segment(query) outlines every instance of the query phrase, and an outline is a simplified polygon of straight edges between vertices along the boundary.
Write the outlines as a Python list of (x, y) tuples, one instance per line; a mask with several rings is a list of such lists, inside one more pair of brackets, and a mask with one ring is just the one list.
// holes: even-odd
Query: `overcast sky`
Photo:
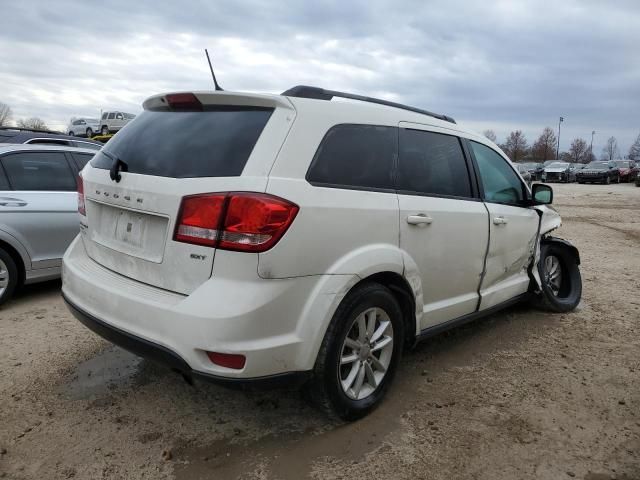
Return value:
[(595, 129), (594, 151), (598, 156), (607, 137), (617, 136), (623, 155), (640, 132), (640, 0), (596, 2), (587, 0), (537, 1), (426, 1), (406, 2), (350, 1), (250, 1), (242, 2), (129, 0), (94, 2), (62, 0), (3, 2), (0, 24), (0, 100), (12, 107), (14, 119), (38, 115), (52, 127), (64, 129), (71, 116), (98, 116), (101, 109), (115, 108), (136, 113), (145, 97), (160, 92), (212, 88), (203, 48), (209, 48), (219, 81), (225, 89), (279, 93), (296, 84), (307, 84), (387, 98), (446, 114), (476, 130), (495, 129), (501, 142), (510, 130), (522, 129), (531, 144), (546, 125), (557, 130), (558, 116), (564, 116), (560, 147), (565, 150), (576, 135), (589, 141)]

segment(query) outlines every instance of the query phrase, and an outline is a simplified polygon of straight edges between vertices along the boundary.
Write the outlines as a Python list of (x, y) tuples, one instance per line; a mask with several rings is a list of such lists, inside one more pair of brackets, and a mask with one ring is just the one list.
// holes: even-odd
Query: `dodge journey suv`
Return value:
[(80, 234), (65, 253), (63, 264), (63, 295), (74, 315), (89, 328), (120, 346), (169, 366), (187, 376), (231, 384), (299, 382), (314, 403), (344, 419), (358, 418), (379, 404), (393, 379), (402, 350), (432, 335), (528, 298), (548, 310), (563, 312), (573, 309), (582, 297), (578, 250), (570, 244), (549, 234), (560, 225), (560, 217), (550, 206), (553, 190), (545, 184), (528, 187), (506, 156), (490, 141), (457, 125), (450, 117), (386, 101), (301, 85), (279, 95), (209, 92), (160, 94), (145, 100), (142, 112), (95, 155), (82, 171), (78, 195)]

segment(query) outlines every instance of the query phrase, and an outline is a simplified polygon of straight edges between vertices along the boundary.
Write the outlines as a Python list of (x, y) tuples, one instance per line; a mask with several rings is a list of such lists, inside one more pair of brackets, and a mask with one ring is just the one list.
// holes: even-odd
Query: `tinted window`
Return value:
[(126, 163), (128, 172), (176, 178), (239, 176), (243, 169), (255, 145), (273, 110), (265, 108), (226, 107), (222, 109), (202, 112), (168, 112), (146, 111), (129, 123), (100, 150), (91, 162), (92, 167), (110, 169), (114, 157)]
[(428, 194), (464, 197), (471, 197), (471, 191), (467, 167), (459, 139), (453, 136), (411, 129), (400, 129), (400, 147), (398, 181), (398, 190)]
[(3, 190), (9, 190), (9, 184), (5, 175), (4, 171), (0, 165), (0, 191)]
[(115, 117), (115, 113), (111, 112), (113, 113), (109, 113), (108, 115), (108, 119), (114, 119)]
[(76, 190), (76, 181), (63, 152), (24, 152), (6, 155), (2, 157), (2, 162), (13, 190), (37, 190), (60, 191), (71, 191)]
[(117, 113), (116, 115), (116, 119), (123, 119), (123, 115), (121, 113)]
[(101, 118), (104, 120), (105, 119), (106, 119), (108, 114), (106, 112), (104, 113), (103, 113)]
[(474, 142), (470, 142), (474, 154), (479, 168), (481, 180), (484, 190), (484, 197), (486, 201), (490, 202), (512, 204), (518, 204), (522, 202), (524, 198), (523, 186), (519, 178), (505, 159), (492, 149), (484, 145)]
[(310, 166), (307, 176), (308, 181), (314, 183), (371, 188), (393, 189), (393, 164), (397, 149), (397, 130), (393, 127), (345, 124), (335, 126), (328, 131), (321, 143)]
[(80, 171), (83, 167), (90, 161), (93, 156), (94, 155), (88, 154), (78, 153), (72, 152), (71, 155), (77, 166)]

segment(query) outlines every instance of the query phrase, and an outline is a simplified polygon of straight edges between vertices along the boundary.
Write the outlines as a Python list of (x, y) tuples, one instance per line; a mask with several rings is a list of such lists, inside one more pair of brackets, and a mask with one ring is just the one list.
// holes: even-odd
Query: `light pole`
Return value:
[(590, 148), (590, 152), (589, 161), (591, 161), (593, 157), (592, 149), (593, 145), (593, 139), (596, 132), (594, 129), (592, 132), (592, 134)]
[(560, 139), (561, 123), (562, 123), (564, 119), (561, 115), (561, 117), (559, 117), (558, 131), (558, 138), (556, 156), (556, 160), (559, 160), (559, 149)]

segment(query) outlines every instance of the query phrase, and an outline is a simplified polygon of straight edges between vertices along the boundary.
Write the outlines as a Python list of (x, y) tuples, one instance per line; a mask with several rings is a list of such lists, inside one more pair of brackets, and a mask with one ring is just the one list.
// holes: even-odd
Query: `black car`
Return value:
[(25, 144), (39, 144), (58, 145), (93, 149), (98, 150), (104, 145), (101, 143), (86, 139), (81, 139), (45, 130), (36, 130), (13, 127), (0, 127), (0, 143)]
[(582, 184), (585, 183), (600, 183), (609, 184), (613, 182), (620, 183), (620, 175), (619, 170), (615, 162), (611, 161), (598, 161), (596, 162), (592, 162), (587, 165), (581, 170), (577, 171), (576, 175), (578, 183)]

